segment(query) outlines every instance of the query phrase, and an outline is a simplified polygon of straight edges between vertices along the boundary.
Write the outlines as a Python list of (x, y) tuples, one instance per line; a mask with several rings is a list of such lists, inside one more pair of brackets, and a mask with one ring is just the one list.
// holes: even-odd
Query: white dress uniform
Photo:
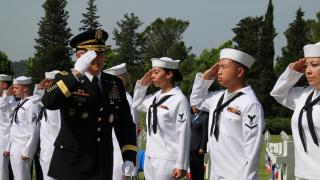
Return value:
[[(114, 131), (114, 128), (112, 131), (112, 138), (114, 150), (113, 152), (114, 156), (113, 173), (113, 180), (121, 180), (125, 179), (123, 177), (122, 170), (123, 160), (120, 147)], [(138, 121), (137, 113), (133, 110), (132, 105), (132, 99), (131, 95), (127, 92), (126, 91), (126, 96), (130, 107), (131, 109), (131, 114), (133, 118), (134, 123), (137, 125), (137, 119)], [(135, 163), (138, 164), (138, 163), (139, 162)]]
[[(172, 95), (167, 100), (157, 107), (157, 114), (158, 122), (156, 128), (156, 133), (154, 133), (153, 126), (153, 118), (151, 118), (150, 125), (147, 120), (147, 127), (152, 127), (147, 129), (147, 139), (145, 156), (144, 167), (144, 173), (147, 180), (153, 179), (160, 180), (165, 180), (172, 179), (172, 173), (175, 168), (183, 170), (187, 170), (189, 153), (191, 127), (190, 126), (190, 104), (182, 92), (179, 87), (175, 87), (166, 93), (161, 93), (160, 89), (155, 94), (146, 96), (147, 86), (143, 86), (137, 82), (134, 90), (133, 107), (137, 111), (147, 112), (147, 119), (149, 114), (149, 109), (156, 97), (156, 102), (157, 102), (167, 95)], [(153, 109), (152, 110), (150, 116), (152, 117), (153, 113)]]
[[(320, 179), (320, 147), (315, 144), (311, 135), (305, 110), (302, 116), (302, 125), (306, 147), (306, 152), (300, 138), (299, 131), (298, 121), (300, 112), (303, 107), (304, 106), (309, 95), (313, 92), (312, 99), (313, 100), (320, 96), (320, 92), (316, 90), (312, 87), (293, 87), (298, 80), (304, 75), (293, 70), (288, 67), (284, 72), (279, 78), (273, 89), (270, 94), (281, 104), (286, 107), (294, 111), (292, 116), (291, 123), (293, 137), (295, 149), (295, 176), (305, 179)], [(318, 102), (313, 106), (312, 110), (312, 114), (315, 133), (319, 141), (320, 133), (320, 120), (319, 116), (320, 112), (320, 103)]]
[(35, 87), (33, 99), (38, 103), (36, 104), (42, 108), (39, 115), (42, 117), (38, 123), (40, 123), (40, 159), (39, 159), (43, 174), (43, 179), (46, 180), (54, 180), (56, 179), (50, 177), (47, 175), (49, 168), (54, 149), (54, 143), (59, 132), (61, 119), (60, 110), (52, 110), (44, 109), (42, 102), (41, 104), (41, 99), (44, 93), (44, 90), (39, 90)]
[[(24, 101), (28, 99), (19, 109), (16, 114), (16, 122), (14, 116), (10, 132), (10, 159), (15, 180), (30, 180), (31, 178), (30, 172), (31, 164), (34, 155), (36, 150), (39, 137), (39, 125), (36, 121), (39, 110), (37, 105), (33, 102), (32, 97), (28, 97), (22, 101), (21, 99), (19, 104), (23, 103)], [(21, 155), (28, 157), (29, 159), (25, 160), (21, 160)]]
[[(253, 180), (258, 179), (258, 170), (262, 141), (262, 135), (264, 127), (264, 118), (262, 106), (257, 99), (255, 94), (251, 87), (247, 86), (233, 93), (229, 93), (227, 90), (208, 93), (208, 89), (214, 80), (203, 80), (200, 72), (196, 76), (191, 95), (191, 105), (205, 111), (209, 111), (208, 140), (208, 144), (212, 166), (211, 164), (210, 180), (224, 179), (245, 180)], [(217, 141), (214, 135), (211, 131), (214, 111), (220, 98), (224, 95), (222, 103), (226, 102), (240, 92), (244, 93), (235, 99), (226, 107), (222, 109), (219, 119), (219, 137)]]
[(6, 95), (6, 91), (5, 89), (0, 99), (0, 148), (1, 152), (0, 159), (0, 179), (5, 180), (9, 179), (9, 168), (8, 170), (9, 164), (9, 157), (4, 157), (2, 154), (6, 149), (9, 143), (9, 136), (11, 124), (11, 120), (10, 116), (12, 112), (10, 108), (9, 104), (13, 104), (16, 102), (13, 96), (8, 96)]

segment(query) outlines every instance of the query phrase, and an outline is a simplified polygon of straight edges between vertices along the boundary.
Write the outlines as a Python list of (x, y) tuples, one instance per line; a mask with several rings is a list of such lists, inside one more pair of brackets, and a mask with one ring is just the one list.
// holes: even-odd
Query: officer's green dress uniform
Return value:
[[(55, 84), (46, 90), (42, 100), (45, 107), (51, 110), (60, 109), (62, 114), (61, 123), (61, 129), (55, 143), (55, 148), (49, 170), (48, 175), (61, 180), (112, 180), (113, 158), (112, 130), (113, 125), (122, 151), (123, 159), (131, 161), (135, 163), (137, 150), (136, 141), (135, 126), (132, 119), (124, 88), (121, 80), (114, 76), (101, 72), (101, 94), (97, 93), (89, 79), (85, 76), (77, 78), (71, 73), (63, 72), (56, 75)], [(71, 40), (71, 46), (80, 49), (88, 49), (102, 52), (108, 50), (105, 42), (109, 35), (105, 31), (99, 30), (91, 30), (78, 35)]]

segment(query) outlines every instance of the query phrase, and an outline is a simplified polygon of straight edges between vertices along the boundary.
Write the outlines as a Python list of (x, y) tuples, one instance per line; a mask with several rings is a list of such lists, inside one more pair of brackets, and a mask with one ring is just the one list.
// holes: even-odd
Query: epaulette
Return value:
[(65, 71), (61, 71), (58, 73), (64, 76), (68, 75), (69, 73)]

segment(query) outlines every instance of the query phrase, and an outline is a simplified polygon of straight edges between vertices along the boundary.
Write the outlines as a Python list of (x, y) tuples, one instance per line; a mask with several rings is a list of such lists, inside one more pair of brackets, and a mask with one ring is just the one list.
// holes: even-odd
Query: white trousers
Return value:
[(47, 175), (48, 173), (49, 168), (51, 160), (53, 154), (54, 148), (50, 149), (50, 148), (46, 149), (41, 149), (40, 154), (40, 164), (42, 169), (43, 175), (43, 179), (46, 180), (55, 180), (55, 179), (50, 177)]
[(3, 180), (8, 180), (9, 178), (9, 157), (4, 157), (1, 153), (0, 155), (0, 179)]
[(320, 180), (320, 176), (319, 179), (308, 179), (296, 177), (296, 180)]
[(162, 159), (151, 157), (149, 157), (145, 156), (144, 167), (144, 171), (145, 179), (148, 180), (169, 180), (173, 179), (172, 174), (173, 171), (175, 167), (175, 161)]
[(31, 180), (31, 176), (30, 171), (31, 167), (32, 159), (22, 160), (21, 157), (21, 153), (10, 153), (10, 160), (14, 177), (14, 180)]
[(122, 160), (116, 159), (115, 157), (113, 167), (113, 176), (112, 180), (125, 180), (125, 179), (122, 174), (122, 164), (123, 164)]

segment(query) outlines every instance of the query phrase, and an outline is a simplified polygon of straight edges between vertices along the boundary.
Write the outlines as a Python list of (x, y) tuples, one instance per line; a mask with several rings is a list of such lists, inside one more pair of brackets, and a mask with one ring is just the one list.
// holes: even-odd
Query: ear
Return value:
[(243, 78), (245, 74), (245, 69), (242, 67), (238, 67), (238, 73), (237, 77), (239, 78)]
[(166, 75), (167, 79), (172, 79), (173, 77), (173, 72), (171, 71), (167, 72)]

